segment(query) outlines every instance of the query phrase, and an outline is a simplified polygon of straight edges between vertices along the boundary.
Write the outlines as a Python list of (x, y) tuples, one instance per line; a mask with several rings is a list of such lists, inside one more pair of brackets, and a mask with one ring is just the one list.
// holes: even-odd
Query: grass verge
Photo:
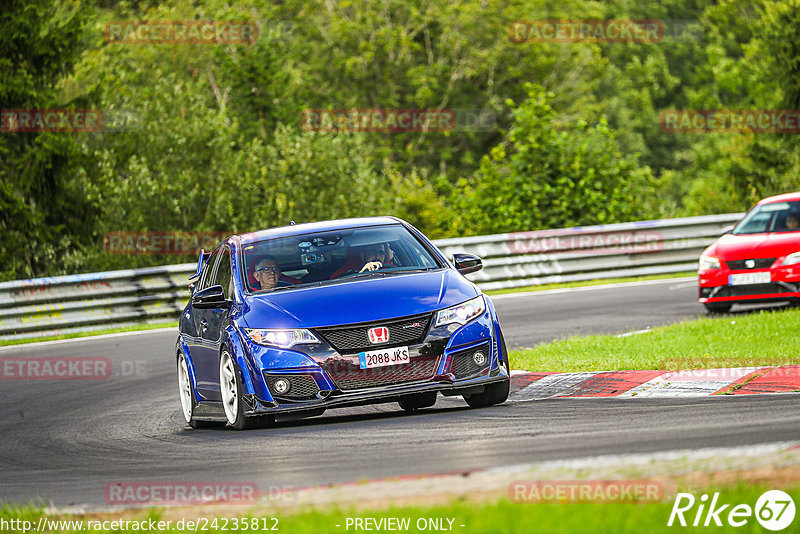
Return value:
[(176, 321), (158, 323), (134, 325), (116, 328), (112, 328), (87, 332), (79, 332), (50, 336), (23, 339), (5, 340), (0, 340), (0, 346), (16, 345), (33, 343), (82, 337), (90, 337), (109, 334), (147, 330), (172, 327), (177, 329), (178, 322)]
[(493, 290), (485, 291), (489, 296), (512, 293), (536, 291), (567, 288), (584, 287), (599, 285), (666, 279), (689, 277), (696, 277), (697, 271), (687, 271), (678, 273), (631, 277), (596, 279), (583, 281), (546, 284)]
[[(308, 534), (324, 532), (351, 532), (356, 530), (351, 522), (348, 529), (348, 518), (370, 518), (376, 522), (383, 518), (408, 519), (408, 529), (391, 529), (412, 532), (439, 530), (430, 526), (440, 524), (446, 530), (468, 534), (495, 533), (512, 533), (529, 534), (533, 532), (562, 533), (606, 532), (638, 534), (642, 533), (673, 532), (681, 526), (667, 526), (674, 500), (669, 497), (660, 502), (631, 503), (609, 502), (550, 503), (515, 503), (505, 499), (487, 503), (455, 502), (448, 505), (425, 507), (389, 507), (375, 511), (334, 510), (320, 511), (283, 512), (257, 520), (257, 528), (236, 529), (240, 532), (262, 531), (269, 527), (291, 534)], [(711, 531), (764, 532), (755, 516), (745, 517), (746, 524), (736, 529), (726, 524), (727, 514), (734, 505), (743, 504), (753, 509), (761, 494), (775, 487), (740, 485), (702, 491), (709, 494), (719, 491), (718, 505), (730, 504), (720, 516), (724, 528), (711, 527)], [(50, 520), (83, 520), (83, 530), (75, 528), (77, 524), (61, 524), (59, 529), (43, 529), (38, 532), (112, 532), (112, 524), (105, 528), (86, 528), (87, 521), (103, 521), (110, 518), (107, 513), (105, 517), (79, 516), (45, 516)], [(0, 512), (0, 522), (21, 519), (36, 527), (45, 511), (31, 507), (17, 508), (4, 506)], [(193, 522), (202, 521), (199, 530), (206, 532), (232, 531), (231, 520), (218, 519), (215, 524), (213, 517), (194, 516)], [(129, 519), (149, 519), (157, 521), (162, 517), (162, 511), (153, 508)], [(784, 489), (795, 502), (800, 502), (800, 489), (796, 486)], [(193, 530), (175, 528), (177, 520), (173, 519), (170, 527), (157, 530), (161, 532), (177, 532)], [(690, 525), (698, 510), (697, 504), (683, 515)], [(115, 532), (142, 532), (138, 529), (123, 527)], [(22, 529), (5, 528), (6, 531), (21, 532)], [(701, 491), (695, 491), (695, 496), (699, 499)], [(442, 521), (433, 524), (430, 520)]]
[(719, 317), (706, 317), (623, 337), (608, 335), (577, 337), (540, 345), (534, 348), (511, 351), (512, 369), (560, 372), (659, 369), (691, 369), (793, 364), (800, 364), (800, 309), (779, 309)]

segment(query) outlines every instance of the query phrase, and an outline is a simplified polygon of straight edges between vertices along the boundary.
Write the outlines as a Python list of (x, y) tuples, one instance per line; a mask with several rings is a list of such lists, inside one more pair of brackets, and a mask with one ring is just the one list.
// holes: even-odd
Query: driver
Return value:
[(790, 230), (794, 230), (800, 228), (800, 216), (794, 213), (787, 215), (785, 222), (786, 228)]
[[(368, 271), (374, 271), (383, 267), (385, 262), (387, 262), (387, 247), (382, 243), (371, 245), (364, 248), (361, 253), (361, 258), (363, 265), (358, 272), (361, 273)], [(391, 261), (391, 256), (388, 260)]]

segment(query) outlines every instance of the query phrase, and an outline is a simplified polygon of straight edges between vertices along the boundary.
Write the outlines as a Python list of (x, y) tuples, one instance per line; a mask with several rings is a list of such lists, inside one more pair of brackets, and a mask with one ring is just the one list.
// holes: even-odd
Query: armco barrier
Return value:
[(613, 224), (562, 229), (512, 233), (435, 241), (437, 245), (444, 253), (471, 252), (484, 259), (484, 269), (469, 277), (484, 290), (519, 287), (530, 285), (629, 276), (672, 273), (696, 269), (700, 252), (727, 228), (740, 219), (743, 213)]
[[(484, 290), (518, 287), (548, 283), (679, 272), (695, 269), (700, 252), (743, 214), (718, 215), (503, 234), (440, 240), (434, 242), (447, 255), (462, 251), (476, 254), (485, 260), (483, 270), (468, 276)], [(195, 270), (195, 263), (16, 281), (0, 283), (0, 339), (28, 338), (175, 320), (188, 300), (187, 279)]]

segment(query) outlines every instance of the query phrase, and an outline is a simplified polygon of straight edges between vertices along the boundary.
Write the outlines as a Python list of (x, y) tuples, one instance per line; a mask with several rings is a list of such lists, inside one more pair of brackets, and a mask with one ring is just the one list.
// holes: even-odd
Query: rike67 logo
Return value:
[(754, 517), (763, 528), (772, 531), (784, 530), (792, 524), (796, 512), (794, 500), (785, 492), (778, 490), (770, 490), (760, 496), (753, 507), (747, 504), (739, 504), (723, 503), (718, 492), (714, 493), (709, 502), (709, 494), (703, 494), (698, 500), (692, 493), (678, 493), (668, 520), (667, 526), (705, 526), (715, 526), (720, 527), (726, 524), (733, 527), (741, 527), (745, 525)]

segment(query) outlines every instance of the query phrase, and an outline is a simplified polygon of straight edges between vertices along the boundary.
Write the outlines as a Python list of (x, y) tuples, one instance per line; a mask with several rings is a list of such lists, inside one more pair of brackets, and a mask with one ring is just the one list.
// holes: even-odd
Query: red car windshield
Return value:
[(800, 231), (800, 201), (788, 201), (765, 204), (757, 206), (747, 213), (740, 223), (731, 231), (734, 235), (776, 232), (791, 232)]

